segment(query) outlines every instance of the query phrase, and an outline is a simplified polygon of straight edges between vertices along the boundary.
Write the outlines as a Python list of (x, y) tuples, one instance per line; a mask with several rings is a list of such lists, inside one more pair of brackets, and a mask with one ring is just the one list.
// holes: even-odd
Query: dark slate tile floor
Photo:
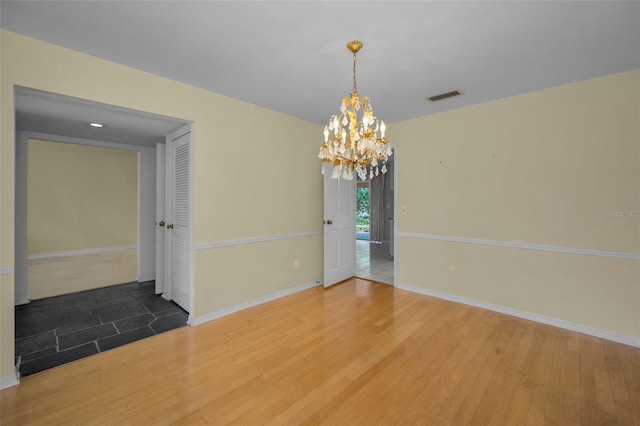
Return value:
[(16, 343), (16, 365), (22, 377), (69, 362), (186, 325), (187, 313), (174, 303), (155, 295), (155, 281), (139, 283), (135, 282), (38, 300), (15, 307)]

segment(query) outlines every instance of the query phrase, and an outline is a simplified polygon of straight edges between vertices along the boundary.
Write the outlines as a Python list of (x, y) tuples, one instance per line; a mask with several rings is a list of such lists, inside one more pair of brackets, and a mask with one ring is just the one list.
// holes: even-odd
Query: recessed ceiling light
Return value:
[(94, 122), (92, 122), (91, 124), (90, 122), (90, 126), (98, 128), (100, 128), (104, 127), (104, 125), (100, 123)]

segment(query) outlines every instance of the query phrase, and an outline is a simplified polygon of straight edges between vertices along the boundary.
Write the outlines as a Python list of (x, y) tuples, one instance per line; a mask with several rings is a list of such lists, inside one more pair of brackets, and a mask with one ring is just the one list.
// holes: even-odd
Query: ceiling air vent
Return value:
[(462, 95), (462, 91), (458, 90), (454, 90), (449, 92), (425, 98), (430, 102), (434, 102), (442, 100), (448, 98), (457, 96)]

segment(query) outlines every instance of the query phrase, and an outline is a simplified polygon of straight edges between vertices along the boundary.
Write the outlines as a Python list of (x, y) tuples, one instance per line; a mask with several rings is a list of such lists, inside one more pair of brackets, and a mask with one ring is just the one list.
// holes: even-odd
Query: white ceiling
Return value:
[[(345, 48), (348, 41), (360, 38), (365, 45), (358, 55), (358, 88), (361, 95), (370, 95), (376, 115), (390, 123), (640, 67), (640, 2), (602, 1), (493, 1), (445, 2), (423, 1), (338, 2), (328, 1), (68, 1), (1, 1), (0, 6), (0, 25), (6, 29), (186, 83), (321, 124), (339, 108), (341, 98), (351, 91), (351, 53)], [(458, 89), (465, 95), (433, 103), (425, 103), (425, 97)]]

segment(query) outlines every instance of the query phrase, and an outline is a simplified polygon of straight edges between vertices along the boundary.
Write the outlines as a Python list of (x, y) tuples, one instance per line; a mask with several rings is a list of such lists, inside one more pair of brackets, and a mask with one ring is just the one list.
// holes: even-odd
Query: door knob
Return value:
[(332, 220), (327, 220), (327, 224), (331, 225), (333, 223)]
[(158, 225), (161, 227), (164, 227), (165, 226), (165, 222), (164, 221), (160, 221)]
[(173, 224), (169, 224), (165, 227), (167, 227), (167, 229), (173, 229)]

